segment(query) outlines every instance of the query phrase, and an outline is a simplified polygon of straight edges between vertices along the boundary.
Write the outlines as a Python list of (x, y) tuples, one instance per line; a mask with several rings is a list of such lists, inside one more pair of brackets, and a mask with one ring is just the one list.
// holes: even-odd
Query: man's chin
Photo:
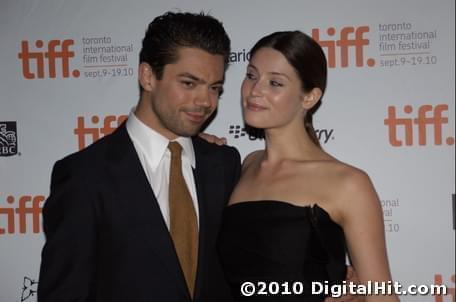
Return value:
[(199, 132), (200, 134), (201, 126), (198, 126), (198, 127), (190, 129), (191, 128), (186, 128), (186, 129), (175, 132), (178, 136), (185, 137), (191, 137), (197, 135)]

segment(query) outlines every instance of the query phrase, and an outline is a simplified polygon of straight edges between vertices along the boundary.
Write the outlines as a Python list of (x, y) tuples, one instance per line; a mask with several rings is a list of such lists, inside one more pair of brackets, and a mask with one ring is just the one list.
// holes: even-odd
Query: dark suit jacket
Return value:
[[(172, 241), (153, 192), (144, 172), (134, 147), (123, 124), (113, 133), (88, 147), (57, 162), (53, 169), (50, 195), (45, 204), (43, 214), (46, 243), (43, 249), (38, 294), (38, 302), (92, 302), (146, 302), (157, 301), (170, 302), (191, 301)], [(240, 168), (240, 154), (232, 147), (210, 144), (198, 138), (193, 138), (197, 166), (194, 171), (200, 214), (199, 257), (194, 302), (218, 302), (231, 300), (216, 253), (216, 240), (224, 207), (239, 176)]]

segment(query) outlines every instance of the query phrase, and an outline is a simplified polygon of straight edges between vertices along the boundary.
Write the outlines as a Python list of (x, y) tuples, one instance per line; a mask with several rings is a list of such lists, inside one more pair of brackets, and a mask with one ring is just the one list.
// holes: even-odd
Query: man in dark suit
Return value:
[(50, 196), (45, 204), (43, 212), (46, 243), (43, 249), (38, 294), (38, 302), (92, 301), (118, 302), (229, 301), (230, 297), (216, 253), (215, 245), (224, 207), (238, 178), (240, 169), (240, 157), (235, 148), (208, 143), (195, 136), (216, 108), (221, 93), (230, 50), (230, 41), (221, 23), (208, 15), (183, 13), (167, 13), (156, 18), (149, 26), (142, 44), (139, 69), (140, 100), (126, 122), (112, 134), (103, 138), (87, 148), (58, 161), (53, 168)]

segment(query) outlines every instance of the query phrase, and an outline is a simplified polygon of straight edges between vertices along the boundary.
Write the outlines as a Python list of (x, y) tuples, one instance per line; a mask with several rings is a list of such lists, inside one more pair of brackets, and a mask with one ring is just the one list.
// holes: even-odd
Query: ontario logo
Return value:
[(322, 38), (321, 35), (320, 29), (316, 28), (312, 29), (312, 38), (317, 41), (324, 50), (326, 50), (326, 54), (329, 68), (334, 68), (338, 67), (345, 68), (355, 65), (357, 67), (362, 67), (366, 65), (370, 67), (375, 66), (375, 59), (371, 58), (365, 58), (365, 48), (370, 44), (370, 40), (364, 36), (369, 33), (370, 29), (369, 26), (360, 26), (358, 27), (348, 26), (340, 29), (339, 30), (334, 27), (327, 28), (325, 32), (328, 38)]
[(21, 295), (21, 302), (30, 301), (32, 301), (34, 296), (37, 294), (38, 282), (33, 279), (26, 276), (25, 276), (23, 280)]
[[(58, 77), (67, 78), (71, 77), (78, 78), (80, 75), (80, 71), (76, 69), (70, 70), (70, 60), (75, 57), (75, 52), (70, 49), (74, 44), (74, 39), (57, 40), (57, 39), (46, 42), (42, 40), (37, 40), (32, 43), (25, 40), (21, 41), (20, 52), (18, 53), (18, 57), (22, 64), (22, 74), (25, 79), (40, 79), (49, 78), (53, 79)], [(31, 48), (30, 44), (34, 44), (33, 51)]]
[(6, 121), (4, 122), (0, 122), (0, 156), (12, 156), (18, 154), (17, 126), (16, 122), (10, 121)]

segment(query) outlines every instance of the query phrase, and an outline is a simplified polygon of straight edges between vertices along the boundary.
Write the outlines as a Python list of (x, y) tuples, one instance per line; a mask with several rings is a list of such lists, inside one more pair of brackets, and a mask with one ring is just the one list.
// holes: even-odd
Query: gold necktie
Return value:
[(169, 189), (170, 225), (170, 231), (178, 258), (191, 296), (193, 297), (196, 276), (198, 255), (198, 229), (196, 213), (193, 204), (192, 199), (183, 176), (182, 171), (181, 157), (182, 149), (181, 145), (177, 142), (170, 142), (168, 147), (171, 153)]

